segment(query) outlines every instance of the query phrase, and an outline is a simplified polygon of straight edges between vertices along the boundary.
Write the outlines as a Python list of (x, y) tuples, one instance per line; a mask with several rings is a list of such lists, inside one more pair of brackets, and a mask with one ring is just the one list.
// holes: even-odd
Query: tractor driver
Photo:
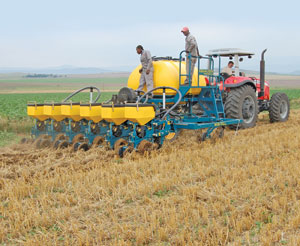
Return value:
[(229, 61), (227, 66), (222, 69), (222, 73), (225, 73), (229, 75), (227, 76), (232, 76), (233, 75), (232, 68), (234, 66), (234, 62), (233, 61)]
[[(138, 90), (143, 90), (145, 84), (146, 84), (147, 90), (147, 92), (153, 89), (153, 71), (154, 71), (152, 62), (152, 58), (149, 50), (144, 50), (144, 49), (142, 45), (138, 45), (136, 48), (136, 50), (137, 54), (141, 55), (140, 58), (140, 62), (141, 60), (142, 67), (139, 71), (140, 75), (141, 73), (140, 81), (139, 85)], [(152, 94), (148, 96), (153, 96), (153, 93), (150, 93)]]

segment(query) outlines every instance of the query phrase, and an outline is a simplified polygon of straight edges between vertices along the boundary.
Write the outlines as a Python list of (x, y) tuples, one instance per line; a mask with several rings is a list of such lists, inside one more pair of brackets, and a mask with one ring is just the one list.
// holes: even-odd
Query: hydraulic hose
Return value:
[[(163, 119), (179, 104), (182, 98), (182, 96), (181, 92), (177, 89), (173, 87), (169, 87), (163, 86), (161, 87), (157, 87), (149, 91), (142, 96), (138, 99), (137, 104), (142, 100), (140, 99), (142, 99), (147, 96), (151, 93), (156, 90), (163, 89), (170, 89), (176, 91), (179, 96), (178, 100), (175, 102), (173, 106), (166, 111), (162, 118)], [(145, 103), (148, 101), (143, 102)]]
[(66, 98), (61, 102), (65, 102), (77, 94), (85, 90), (90, 89), (92, 93), (93, 88), (94, 89), (96, 89), (98, 94), (97, 93), (97, 97), (90, 103), (94, 103), (98, 101), (100, 97), (101, 93), (99, 89), (97, 87), (91, 86), (87, 86), (89, 87), (85, 87), (78, 90), (72, 93)]
[[(138, 99), (140, 97), (140, 93), (146, 94), (146, 92), (142, 90), (137, 90), (139, 89), (135, 90), (135, 91), (138, 95)], [(146, 103), (148, 100), (148, 95), (147, 95), (144, 103)]]

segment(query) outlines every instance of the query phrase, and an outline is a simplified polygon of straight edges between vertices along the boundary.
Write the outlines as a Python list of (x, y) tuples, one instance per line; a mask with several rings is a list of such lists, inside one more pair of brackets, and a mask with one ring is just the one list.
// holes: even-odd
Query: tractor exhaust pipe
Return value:
[(264, 49), (261, 55), (260, 68), (260, 92), (258, 96), (259, 97), (263, 97), (265, 93), (265, 64), (264, 55), (267, 50), (266, 48), (265, 51)]

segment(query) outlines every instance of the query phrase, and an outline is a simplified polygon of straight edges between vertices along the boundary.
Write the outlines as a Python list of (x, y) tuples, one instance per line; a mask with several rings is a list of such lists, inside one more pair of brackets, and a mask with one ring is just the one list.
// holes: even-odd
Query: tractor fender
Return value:
[(256, 92), (256, 85), (254, 81), (249, 78), (237, 77), (231, 77), (227, 79), (226, 78), (224, 85), (225, 88), (234, 88), (239, 87), (246, 84), (250, 85)]

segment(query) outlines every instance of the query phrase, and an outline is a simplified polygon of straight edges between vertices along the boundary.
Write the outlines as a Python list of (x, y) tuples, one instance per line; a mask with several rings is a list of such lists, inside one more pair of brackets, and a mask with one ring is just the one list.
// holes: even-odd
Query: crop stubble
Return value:
[(261, 116), (257, 128), (236, 132), (227, 130), (224, 138), (214, 142), (197, 143), (198, 136), (193, 132), (185, 132), (173, 143), (166, 143), (161, 150), (142, 156), (135, 153), (123, 159), (116, 158), (113, 152), (99, 149), (73, 153), (68, 150), (52, 150), (46, 149), (38, 151), (25, 145), (18, 145), (0, 150), (0, 242), (12, 245), (172, 245), (300, 245), (300, 160), (300, 111), (293, 111), (290, 119), (287, 123), (269, 124), (266, 114)]

